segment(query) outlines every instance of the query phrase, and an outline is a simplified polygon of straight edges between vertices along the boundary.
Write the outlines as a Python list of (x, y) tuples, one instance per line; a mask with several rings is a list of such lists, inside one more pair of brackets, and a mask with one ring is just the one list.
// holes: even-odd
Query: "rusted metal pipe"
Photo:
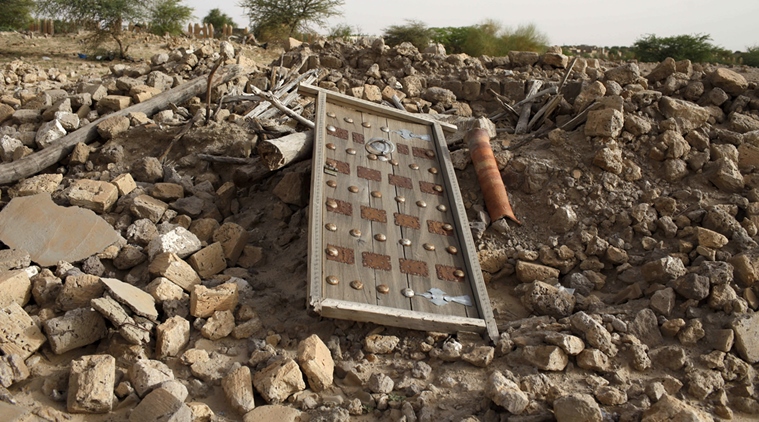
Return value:
[(502, 180), (490, 143), (490, 137), (486, 129), (479, 128), (475, 128), (466, 133), (465, 140), (469, 147), (472, 160), (483, 195), (487, 210), (492, 221), (506, 217), (521, 225), (521, 223), (515, 216), (509, 201), (508, 194)]

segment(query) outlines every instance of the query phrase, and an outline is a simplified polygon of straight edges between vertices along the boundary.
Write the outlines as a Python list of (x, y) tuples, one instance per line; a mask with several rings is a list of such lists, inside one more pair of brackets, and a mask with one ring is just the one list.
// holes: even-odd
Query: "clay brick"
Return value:
[(201, 278), (208, 278), (222, 271), (227, 267), (223, 249), (220, 242), (216, 242), (202, 249), (194, 254), (188, 259), (188, 263), (193, 267)]
[(115, 203), (118, 198), (118, 188), (111, 183), (100, 181), (85, 179), (79, 179), (72, 185), (68, 195), (70, 204), (89, 209), (101, 214), (108, 212)]
[(15, 270), (15, 271), (0, 272), (0, 308), (8, 307), (11, 303), (16, 303), (21, 306), (25, 306), (31, 297), (31, 282), (27, 274), (24, 270)]
[(249, 234), (243, 227), (235, 223), (228, 222), (220, 226), (213, 234), (213, 240), (216, 242), (220, 242), (224, 252), (224, 254), (230, 266), (234, 266), (243, 252), (249, 240)]
[(233, 283), (226, 283), (213, 288), (208, 288), (202, 285), (196, 285), (192, 290), (190, 302), (190, 311), (191, 315), (201, 318), (206, 318), (211, 316), (217, 311), (233, 310), (238, 304), (239, 297), (237, 284)]
[(105, 289), (103, 285), (100, 281), (99, 277), (93, 275), (81, 274), (83, 275), (70, 276), (66, 277), (63, 287), (57, 298), (57, 304), (63, 311), (67, 311), (79, 308), (89, 307), (91, 299), (100, 298), (103, 294)]
[(132, 206), (130, 208), (131, 213), (138, 218), (146, 218), (151, 220), (152, 222), (157, 223), (163, 214), (168, 209), (168, 205), (164, 202), (147, 195), (141, 195), (134, 198)]
[(122, 196), (130, 193), (136, 188), (136, 184), (133, 178), (130, 173), (124, 173), (112, 179), (111, 183), (115, 185), (118, 189), (119, 195)]
[(194, 286), (200, 283), (200, 278), (191, 266), (174, 253), (163, 253), (157, 255), (150, 264), (148, 269), (151, 275), (161, 276), (171, 281), (189, 292), (193, 291)]

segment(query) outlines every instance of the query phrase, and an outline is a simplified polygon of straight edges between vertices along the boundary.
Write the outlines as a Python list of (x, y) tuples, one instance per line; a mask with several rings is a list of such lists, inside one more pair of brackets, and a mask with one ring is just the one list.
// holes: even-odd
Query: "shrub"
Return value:
[(494, 20), (488, 20), (477, 25), (464, 27), (432, 28), (433, 41), (441, 43), (445, 46), (448, 53), (464, 53), (475, 57), (483, 55), (498, 56), (505, 56), (510, 51), (532, 51), (541, 52), (545, 50), (548, 42), (547, 36), (539, 31), (534, 24), (521, 25), (513, 30)]
[(221, 29), (225, 24), (234, 28), (237, 26), (231, 17), (226, 14), (222, 12), (217, 8), (215, 8), (210, 10), (208, 14), (203, 18), (202, 23), (205, 24), (210, 24), (214, 26), (215, 32), (215, 36), (220, 37), (222, 36)]
[(25, 29), (27, 25), (31, 22), (32, 18), (31, 14), (35, 7), (34, 0), (0, 0), (0, 10), (3, 10), (0, 14), (0, 29), (5, 30), (16, 30)]
[(410, 42), (420, 50), (422, 50), (428, 46), (432, 37), (432, 32), (423, 22), (415, 20), (407, 20), (405, 25), (392, 25), (384, 29), (383, 37), (389, 46), (395, 46), (405, 42)]
[(352, 36), (359, 33), (360, 29), (356, 27), (353, 27), (347, 24), (342, 23), (331, 27), (327, 36), (328, 39), (337, 39), (346, 41)]
[(181, 35), (186, 27), (186, 23), (191, 19), (193, 9), (181, 4), (181, 0), (160, 0), (155, 4), (150, 23), (150, 29), (152, 33), (159, 35), (169, 34), (174, 35)]
[(728, 51), (712, 44), (710, 35), (706, 34), (686, 35), (681, 35), (661, 38), (651, 34), (638, 39), (633, 45), (633, 50), (638, 60), (645, 62), (661, 62), (669, 56), (676, 60), (683, 60), (688, 59), (694, 62), (723, 62), (732, 60), (732, 54)]
[(747, 52), (741, 54), (741, 58), (743, 59), (743, 63), (749, 66), (759, 67), (759, 45), (755, 45), (747, 48)]

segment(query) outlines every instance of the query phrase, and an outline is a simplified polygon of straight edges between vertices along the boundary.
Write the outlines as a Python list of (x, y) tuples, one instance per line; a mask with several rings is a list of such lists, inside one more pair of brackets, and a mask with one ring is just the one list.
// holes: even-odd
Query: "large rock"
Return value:
[(333, 381), (334, 363), (330, 351), (319, 337), (315, 333), (299, 343), (298, 350), (298, 361), (303, 371), (307, 377), (309, 385), (312, 391), (319, 392), (331, 386)]
[(536, 281), (531, 283), (520, 285), (516, 293), (521, 295), (521, 303), (528, 309), (538, 315), (547, 315), (559, 318), (565, 317), (571, 315), (573, 311), (575, 303), (575, 297), (565, 289), (556, 287), (540, 281)]
[(601, 422), (604, 420), (602, 412), (599, 406), (593, 397), (586, 394), (574, 393), (555, 400), (553, 404), (555, 418), (557, 422)]
[[(54, 266), (60, 261), (77, 262), (102, 251), (119, 240), (120, 236), (107, 222), (91, 211), (76, 207), (62, 207), (55, 204), (48, 193), (31, 196), (14, 198), (0, 212), (0, 241), (11, 247), (28, 251), (35, 263), (44, 266)], [(35, 232), (35, 236), (28, 235)]]
[(190, 337), (190, 322), (180, 316), (173, 316), (161, 324), (156, 327), (156, 357), (163, 358), (173, 356), (177, 356), (182, 349), (189, 343)]
[(748, 87), (748, 82), (743, 76), (727, 68), (719, 68), (708, 76), (711, 84), (723, 90), (727, 93), (733, 96), (741, 95)]
[(518, 259), (516, 266), (516, 272), (517, 278), (520, 282), (525, 283), (536, 281), (542, 281), (550, 279), (558, 278), (560, 274), (560, 270), (550, 267), (519, 260)]
[(615, 137), (619, 135), (624, 127), (624, 115), (620, 110), (606, 108), (608, 109), (595, 110), (588, 113), (587, 121), (585, 125), (585, 136)]
[(254, 396), (250, 368), (246, 366), (241, 366), (231, 371), (221, 382), (222, 386), (228, 401), (237, 412), (243, 414), (249, 412), (255, 408)]
[(134, 363), (129, 370), (129, 379), (137, 394), (142, 397), (164, 382), (174, 379), (174, 373), (167, 365), (160, 361), (154, 360), (142, 359)]
[(167, 389), (158, 388), (146, 396), (132, 411), (129, 415), (129, 422), (144, 422), (148, 421), (165, 422), (185, 422), (193, 420), (192, 412), (188, 406), (180, 400)]
[(101, 214), (109, 211), (118, 198), (118, 188), (109, 182), (98, 181), (86, 179), (81, 179), (74, 182), (69, 191), (68, 197), (71, 205), (80, 206), (94, 211)]
[(488, 379), (488, 384), (485, 393), (495, 404), (502, 407), (512, 414), (518, 415), (524, 412), (528, 405), (530, 400), (528, 395), (520, 389), (516, 383), (503, 375), (501, 372), (496, 370), (492, 373)]
[(167, 279), (188, 292), (192, 292), (195, 286), (201, 283), (201, 279), (190, 265), (173, 253), (168, 252), (157, 255), (150, 264), (148, 269), (151, 274), (163, 277)]
[(111, 411), (114, 400), (113, 392), (115, 380), (116, 359), (109, 355), (88, 355), (72, 361), (68, 387), (67, 410), (73, 413), (106, 413)]
[(31, 297), (32, 284), (26, 271), (22, 270), (16, 270), (12, 271), (0, 272), (0, 308), (6, 307), (12, 303), (17, 303), (18, 305), (25, 306)]
[(149, 258), (152, 259), (162, 253), (174, 253), (180, 258), (184, 258), (201, 249), (201, 242), (195, 235), (183, 227), (179, 226), (168, 232), (157, 237), (151, 241), (146, 248)]
[(6, 355), (17, 355), (24, 359), (26, 359), (36, 352), (47, 340), (34, 321), (19, 304), (13, 302), (0, 310), (0, 350)]
[(733, 329), (735, 333), (735, 346), (736, 350), (742, 359), (752, 364), (759, 362), (759, 313), (754, 313), (749, 316), (745, 316), (737, 319), (733, 322)]
[(623, 86), (637, 82), (640, 76), (640, 69), (636, 63), (627, 63), (605, 72), (605, 79), (617, 82), (618, 83)]
[(537, 63), (540, 57), (538, 53), (529, 51), (509, 51), (508, 55), (510, 63), (515, 67), (520, 67), (524, 66), (533, 65)]
[(296, 362), (291, 359), (284, 359), (275, 362), (255, 374), (253, 378), (253, 384), (261, 396), (269, 403), (279, 404), (283, 402), (291, 395), (306, 388), (301, 371)]
[(107, 330), (103, 317), (96, 311), (85, 308), (80, 308), (68, 312), (60, 317), (49, 319), (42, 324), (54, 354), (61, 354), (71, 350), (91, 344), (105, 337)]
[(704, 125), (710, 117), (710, 113), (707, 109), (690, 102), (669, 97), (663, 96), (659, 102), (659, 109), (665, 117), (674, 119), (678, 124), (682, 132), (688, 132)]

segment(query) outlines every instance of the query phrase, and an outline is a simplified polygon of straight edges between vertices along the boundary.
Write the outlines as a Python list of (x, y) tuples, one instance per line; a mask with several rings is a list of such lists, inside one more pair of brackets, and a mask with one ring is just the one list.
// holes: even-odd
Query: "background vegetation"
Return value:
[(658, 62), (670, 57), (676, 60), (681, 60), (688, 59), (694, 62), (723, 62), (727, 60), (732, 56), (731, 52), (726, 50), (711, 43), (711, 36), (706, 34), (686, 35), (682, 35), (667, 37), (658, 37), (652, 34), (648, 34), (638, 39), (633, 45), (633, 50), (637, 59), (644, 62)]
[[(150, 31), (155, 34), (160, 35), (168, 34), (173, 35), (180, 35), (185, 32), (187, 24), (192, 17), (193, 9), (180, 3), (183, 0), (159, 0), (154, 6), (150, 22)], [(222, 29), (219, 25), (218, 30)]]
[(328, 18), (341, 15), (339, 8), (344, 5), (344, 0), (242, 0), (237, 4), (245, 9), (252, 25), (254, 34), (259, 40), (278, 39), (294, 36), (299, 32), (306, 33), (311, 30), (311, 25), (324, 26)]
[(224, 13), (218, 8), (215, 8), (210, 10), (208, 14), (203, 18), (202, 23), (205, 24), (210, 24), (214, 26), (215, 32), (215, 37), (222, 37), (221, 29), (225, 24), (234, 27), (238, 27), (231, 17)]

